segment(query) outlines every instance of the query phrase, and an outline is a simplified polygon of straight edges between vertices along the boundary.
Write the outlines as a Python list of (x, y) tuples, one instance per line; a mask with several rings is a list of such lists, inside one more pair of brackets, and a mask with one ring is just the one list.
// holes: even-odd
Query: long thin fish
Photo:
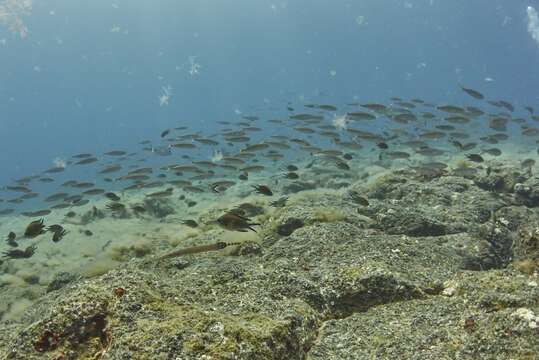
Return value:
[(213, 244), (194, 246), (190, 247), (181, 249), (164, 255), (159, 258), (160, 260), (192, 254), (211, 251), (215, 251), (223, 249), (229, 246), (235, 245), (239, 245), (241, 243), (234, 243), (218, 242)]

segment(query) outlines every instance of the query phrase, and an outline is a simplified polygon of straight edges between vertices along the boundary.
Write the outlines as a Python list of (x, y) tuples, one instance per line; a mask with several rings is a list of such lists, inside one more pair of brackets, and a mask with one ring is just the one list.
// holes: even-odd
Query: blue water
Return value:
[[(99, 153), (115, 149), (135, 150), (139, 141), (147, 139), (157, 140), (162, 129), (183, 125), (212, 134), (217, 120), (237, 120), (241, 114), (262, 115), (266, 118), (286, 116), (286, 104), (316, 101), (332, 104), (342, 104), (353, 101), (386, 101), (393, 96), (408, 98), (418, 97), (436, 103), (475, 103), (458, 89), (458, 82), (482, 91), (489, 99), (503, 99), (518, 105), (535, 105), (538, 99), (539, 79), (539, 46), (527, 31), (526, 6), (539, 7), (537, 1), (450, 0), (408, 0), (325, 1), (321, 0), (269, 1), (236, 0), (96, 1), (71, 0), (67, 1), (34, 1), (32, 14), (23, 18), (30, 32), (24, 39), (0, 26), (0, 39), (5, 39), (5, 45), (0, 44), (0, 164), (0, 184), (50, 168), (55, 157), (66, 158), (81, 152)], [(160, 106), (159, 97), (167, 85), (173, 89), (167, 104)], [(360, 15), (364, 19), (360, 26), (357, 20)]]

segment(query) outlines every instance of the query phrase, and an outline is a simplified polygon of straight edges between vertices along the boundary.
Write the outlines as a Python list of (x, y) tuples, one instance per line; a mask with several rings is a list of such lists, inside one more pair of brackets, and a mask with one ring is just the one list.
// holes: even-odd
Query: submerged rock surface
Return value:
[[(103, 275), (83, 280), (71, 278), (44, 295), (20, 320), (0, 326), (0, 357), (8, 359), (38, 359), (53, 358), (78, 359), (376, 359), (443, 359), (504, 358), (535, 359), (539, 351), (539, 291), (536, 267), (538, 253), (539, 223), (536, 209), (527, 205), (509, 203), (471, 179), (449, 176), (437, 178), (429, 182), (390, 174), (372, 184), (354, 184), (350, 188), (369, 199), (369, 206), (362, 206), (345, 196), (346, 190), (302, 191), (285, 206), (264, 215), (259, 244), (245, 243), (233, 251), (211, 252), (175, 259), (159, 260), (155, 257), (136, 258)], [(189, 239), (193, 243), (215, 243), (209, 234), (202, 233)], [(298, 223), (291, 232), (279, 226), (292, 222)], [(530, 271), (523, 271), (522, 262), (528, 262)]]

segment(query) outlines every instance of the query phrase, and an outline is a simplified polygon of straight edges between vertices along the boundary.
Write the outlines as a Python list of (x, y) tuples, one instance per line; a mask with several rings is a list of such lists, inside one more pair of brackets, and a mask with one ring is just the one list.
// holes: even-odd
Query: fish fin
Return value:
[[(257, 233), (257, 231), (253, 228), (251, 226), (247, 227), (254, 232)], [(255, 225), (257, 224), (253, 224), (251, 225)]]
[(234, 213), (233, 215), (245, 221), (249, 221), (250, 219), (248, 218)]

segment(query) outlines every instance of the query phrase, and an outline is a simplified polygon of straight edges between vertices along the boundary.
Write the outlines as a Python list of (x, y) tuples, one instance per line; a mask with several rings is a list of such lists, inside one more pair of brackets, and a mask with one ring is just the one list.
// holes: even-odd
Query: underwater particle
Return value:
[(50, 173), (55, 172), (59, 172), (66, 168), (67, 164), (66, 165), (66, 160), (59, 157), (55, 157), (57, 158), (54, 158), (52, 162), (53, 162), (54, 168), (52, 168), (56, 170), (51, 170), (45, 171)]
[(196, 56), (189, 56), (189, 63), (190, 67), (189, 69), (189, 73), (191, 76), (198, 75), (201, 68), (201, 65), (197, 63), (196, 62)]
[(4, 25), (7, 26), (8, 30), (15, 34), (18, 34), (21, 38), (25, 38), (28, 33), (28, 29), (24, 23), (23, 18), (25, 16), (30, 15), (32, 8), (32, 1), (30, 0), (21, 1), (15, 0), (5, 0), (0, 3), (0, 25)]
[(527, 8), (528, 28), (527, 26), (528, 31), (533, 39), (539, 44), (539, 16), (536, 10), (532, 6), (528, 6)]
[(332, 75), (332, 77), (336, 76), (337, 72), (336, 70), (330, 70), (329, 73), (331, 77)]
[(335, 128), (340, 131), (342, 130), (346, 130), (347, 129), (348, 119), (346, 113), (345, 115), (339, 116), (334, 115), (334, 118), (332, 119), (332, 123)]
[(356, 17), (355, 21), (358, 26), (359, 27), (360, 27), (364, 24), (365, 20), (364, 16), (360, 15)]
[(224, 156), (223, 152), (220, 150), (214, 150), (213, 154), (210, 160), (213, 162), (213, 163), (222, 161)]
[(168, 102), (170, 98), (172, 95), (172, 88), (169, 84), (168, 86), (164, 86), (161, 88), (162, 92), (160, 96), (158, 97), (160, 106), (168, 105)]

